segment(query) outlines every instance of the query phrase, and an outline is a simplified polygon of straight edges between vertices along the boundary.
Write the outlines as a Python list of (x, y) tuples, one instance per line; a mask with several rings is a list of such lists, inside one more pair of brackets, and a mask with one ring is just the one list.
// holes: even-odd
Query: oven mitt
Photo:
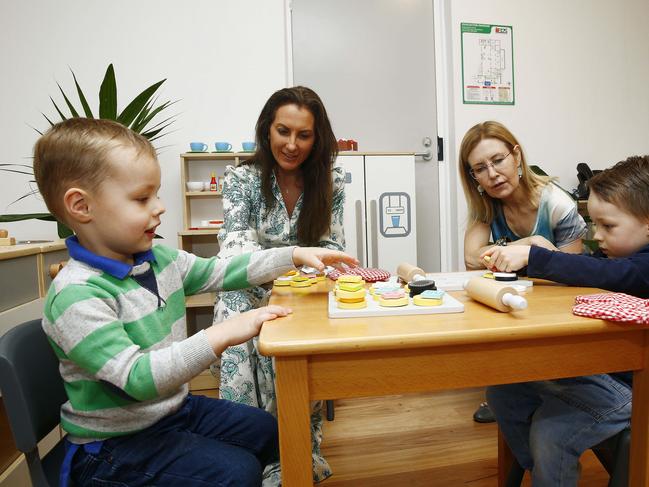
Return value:
[(603, 294), (582, 295), (575, 298), (575, 305), (572, 312), (577, 315), (619, 322), (645, 324), (649, 324), (649, 299), (643, 299), (622, 293), (601, 293)]
[(358, 275), (362, 277), (364, 281), (369, 282), (385, 281), (389, 279), (390, 273), (384, 270), (376, 268), (368, 268), (357, 267), (353, 268), (349, 268), (344, 272), (340, 272), (339, 270), (335, 269), (326, 275), (333, 280), (337, 280), (342, 275)]

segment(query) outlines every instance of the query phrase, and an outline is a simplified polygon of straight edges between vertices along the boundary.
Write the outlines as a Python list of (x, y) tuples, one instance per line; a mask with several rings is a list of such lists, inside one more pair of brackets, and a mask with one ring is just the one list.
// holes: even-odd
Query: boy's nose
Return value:
[(154, 214), (159, 215), (165, 213), (166, 209), (164, 205), (161, 200), (158, 200), (158, 201), (154, 209)]

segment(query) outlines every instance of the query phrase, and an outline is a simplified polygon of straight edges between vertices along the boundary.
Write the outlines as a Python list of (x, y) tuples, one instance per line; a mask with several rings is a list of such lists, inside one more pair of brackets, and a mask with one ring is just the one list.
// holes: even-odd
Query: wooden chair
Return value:
[(11, 429), (18, 449), (25, 455), (33, 487), (45, 487), (58, 485), (60, 468), (63, 461), (65, 450), (63, 441), (59, 441), (49, 453), (41, 459), (38, 449), (38, 442), (53, 430), (60, 423), (60, 407), (67, 399), (59, 369), (59, 362), (41, 327), (41, 319), (23, 323), (10, 330), (0, 338), (0, 386)]

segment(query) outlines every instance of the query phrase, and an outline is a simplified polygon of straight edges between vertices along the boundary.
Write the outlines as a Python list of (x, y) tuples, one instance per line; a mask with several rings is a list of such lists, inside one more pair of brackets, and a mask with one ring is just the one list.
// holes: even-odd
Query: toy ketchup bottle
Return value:
[(211, 174), (210, 187), (210, 191), (214, 191), (214, 192), (218, 191), (218, 186), (215, 174), (213, 171)]

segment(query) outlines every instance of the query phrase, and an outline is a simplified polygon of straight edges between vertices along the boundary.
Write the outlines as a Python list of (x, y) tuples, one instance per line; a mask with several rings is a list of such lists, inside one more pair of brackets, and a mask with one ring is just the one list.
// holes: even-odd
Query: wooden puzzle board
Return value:
[(367, 297), (367, 307), (362, 309), (342, 309), (338, 308), (333, 292), (329, 292), (328, 301), (328, 314), (329, 318), (342, 318), (371, 317), (409, 315), (435, 314), (444, 313), (459, 313), (464, 312), (464, 305), (456, 299), (448, 294), (444, 294), (442, 304), (438, 306), (418, 306), (413, 304), (410, 297), (410, 302), (407, 306), (395, 307), (384, 307), (379, 305), (368, 292)]

